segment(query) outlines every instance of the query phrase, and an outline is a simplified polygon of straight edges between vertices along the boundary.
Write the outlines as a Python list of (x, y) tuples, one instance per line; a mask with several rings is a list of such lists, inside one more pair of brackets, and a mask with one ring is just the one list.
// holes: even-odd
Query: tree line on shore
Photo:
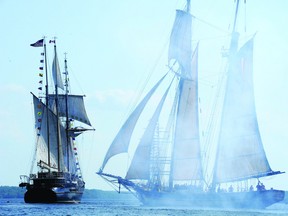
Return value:
[[(115, 199), (133, 199), (134, 197), (130, 193), (126, 192), (121, 192), (119, 195), (117, 192), (113, 191), (105, 191), (93, 189), (85, 189), (83, 196), (83, 199), (110, 199), (108, 200)], [(27, 189), (13, 186), (0, 186), (0, 199), (15, 198), (24, 198), (24, 193), (27, 191), (25, 190)]]

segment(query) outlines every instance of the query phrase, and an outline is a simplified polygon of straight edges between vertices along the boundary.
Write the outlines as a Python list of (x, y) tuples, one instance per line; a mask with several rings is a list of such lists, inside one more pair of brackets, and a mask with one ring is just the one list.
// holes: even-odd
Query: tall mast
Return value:
[(239, 3), (240, 0), (237, 0), (236, 5), (234, 20), (232, 33), (231, 38), (230, 48), (229, 52), (230, 60), (231, 60), (236, 52), (238, 47), (238, 44), (239, 34), (236, 30), (237, 20), (238, 15)]
[[(239, 6), (239, 0), (237, 0), (236, 5), (234, 20), (233, 27), (230, 44), (228, 62), (228, 73), (229, 73), (231, 66), (231, 62), (232, 64), (235, 60), (236, 55), (238, 47), (238, 44), (239, 34), (236, 30), (237, 19)], [(216, 188), (215, 178), (216, 173), (215, 169), (217, 166), (218, 160), (217, 160), (219, 153), (219, 143), (220, 137), (218, 137), (218, 145), (216, 148), (216, 157), (214, 167), (212, 183), (212, 190), (215, 190)], [(226, 95), (225, 94), (223, 103), (225, 103), (226, 97)], [(223, 115), (221, 115), (222, 117), (223, 119)], [(222, 123), (222, 118), (221, 121)], [(228, 75), (229, 77), (229, 74)], [(223, 113), (223, 110), (222, 111)]]
[[(169, 189), (171, 190), (173, 189), (174, 175), (174, 154), (172, 150), (172, 152), (170, 166), (169, 183)], [(183, 10), (183, 12), (190, 14), (190, 0), (187, 0), (186, 11)], [(175, 109), (176, 113), (178, 113), (179, 106), (178, 108), (179, 102), (179, 94), (177, 93), (178, 97), (177, 95), (178, 98), (176, 103), (174, 103), (175, 108), (172, 109)], [(174, 134), (173, 132), (174, 136), (172, 139), (174, 140), (172, 146), (173, 151), (175, 147), (175, 133)], [(181, 82), (182, 78), (180, 78), (179, 83)], [(192, 50), (192, 47), (190, 47), (188, 48)], [(174, 129), (174, 133), (176, 130), (174, 127)], [(192, 40), (191, 37), (190, 40)], [(176, 90), (179, 91), (179, 90), (180, 89)]]
[(47, 139), (48, 155), (48, 161), (49, 173), (50, 171), (50, 163), (51, 165), (50, 156), (50, 138), (49, 119), (49, 101), (48, 82), (48, 78), (47, 61), (46, 45), (45, 36), (44, 39), (44, 49), (45, 65), (45, 71), (46, 83), (45, 88), (46, 110), (47, 115), (46, 113), (47, 131), (47, 135), (48, 133)]
[[(66, 57), (67, 53), (64, 53), (65, 57), (64, 63), (65, 65), (65, 73), (64, 71), (65, 77), (65, 101), (66, 117), (66, 135), (67, 144), (68, 146), (70, 142), (69, 132), (70, 124), (68, 110), (68, 100), (69, 88), (68, 71), (67, 63), (67, 59)], [(70, 170), (69, 161), (69, 149), (67, 145), (67, 166), (68, 171)]]
[[(60, 128), (59, 115), (58, 108), (59, 110), (58, 93), (58, 76), (56, 73), (55, 80), (55, 102), (56, 108), (57, 130), (57, 140), (58, 152), (57, 150), (58, 156), (58, 172), (62, 171), (61, 170), (61, 152), (61, 145)], [(57, 61), (58, 61), (57, 57), (56, 42), (56, 38), (54, 38), (54, 49), (55, 61), (54, 63), (56, 67), (55, 68), (56, 72), (58, 72), (57, 69)]]
[(187, 0), (187, 7), (186, 12), (189, 13), (190, 13), (190, 0)]

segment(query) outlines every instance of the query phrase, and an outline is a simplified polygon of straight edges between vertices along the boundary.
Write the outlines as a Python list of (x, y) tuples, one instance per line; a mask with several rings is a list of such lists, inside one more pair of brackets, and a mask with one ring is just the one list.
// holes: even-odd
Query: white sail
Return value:
[(168, 56), (168, 62), (172, 59), (174, 59), (178, 62), (181, 67), (182, 74), (180, 74), (184, 77), (191, 78), (190, 70), (191, 70), (190, 62), (192, 53), (191, 50), (191, 32), (192, 16), (188, 13), (184, 11), (180, 10), (177, 10), (176, 16), (171, 34), (170, 39), (169, 51)]
[(147, 94), (144, 98), (138, 105), (134, 111), (131, 114), (123, 125), (111, 144), (109, 149), (106, 155), (102, 165), (102, 169), (104, 168), (108, 160), (113, 156), (122, 153), (127, 152), (129, 145), (131, 137), (138, 119), (147, 103), (157, 88), (166, 76), (165, 74), (156, 84)]
[[(59, 145), (58, 147), (57, 132), (57, 118), (55, 114), (48, 108), (48, 117), (47, 112), (46, 105), (40, 101), (37, 97), (33, 95), (34, 110), (35, 122), (35, 129), (37, 132), (37, 161), (41, 161), (49, 165), (48, 156), (48, 147), (50, 150), (50, 166), (54, 168), (58, 168), (58, 161), (59, 159), (61, 169), (64, 170), (67, 165), (67, 161), (66, 164), (63, 153), (67, 152), (67, 141), (65, 129), (61, 124), (60, 127), (60, 135), (62, 146), (61, 152), (63, 154), (59, 155), (58, 152)], [(49, 126), (49, 132), (50, 136), (48, 138), (48, 128)]]
[[(68, 109), (68, 117), (75, 120), (79, 121), (88, 125), (91, 126), (91, 124), (87, 114), (86, 111), (84, 104), (84, 96), (78, 95), (66, 95), (58, 94), (58, 115), (61, 117), (66, 117), (66, 109)], [(55, 95), (49, 95), (49, 106), (54, 108), (55, 104)], [(66, 107), (66, 97), (67, 99), (68, 104)]]
[(203, 180), (202, 168), (201, 153), (199, 135), (199, 128), (198, 105), (198, 45), (193, 55), (192, 64), (193, 68), (190, 70), (192, 79), (180, 79), (179, 87), (179, 97), (176, 124), (173, 153), (172, 174), (174, 180)]
[(52, 67), (52, 71), (53, 79), (56, 86), (64, 90), (64, 87), (63, 82), (61, 77), (61, 73), (59, 64), (56, 50), (56, 46), (54, 49), (55, 49), (54, 57)]
[[(171, 86), (172, 82), (171, 83), (163, 96), (154, 113), (138, 145), (134, 155), (130, 166), (125, 178), (128, 179), (144, 179), (149, 180), (150, 178), (151, 163), (153, 163), (151, 160), (151, 151), (153, 143), (153, 139), (155, 134), (155, 131), (163, 106), (164, 103), (168, 93)], [(160, 141), (155, 141), (158, 142)]]
[(266, 157), (263, 147), (258, 126), (255, 108), (252, 71), (253, 69), (253, 39), (251, 39), (238, 51), (229, 68), (226, 93), (223, 108), (222, 122), (220, 132), (214, 178), (215, 183), (225, 182), (264, 176), (272, 172)]

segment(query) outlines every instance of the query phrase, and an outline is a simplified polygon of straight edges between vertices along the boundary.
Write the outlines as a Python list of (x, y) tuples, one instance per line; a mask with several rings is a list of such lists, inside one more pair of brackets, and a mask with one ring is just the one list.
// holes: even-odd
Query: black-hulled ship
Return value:
[[(199, 116), (198, 77), (198, 44), (193, 51), (191, 39), (191, 25), (193, 17), (189, 11), (190, 4), (188, 0), (186, 10), (178, 10), (170, 38), (167, 72), (145, 96), (130, 115), (114, 139), (97, 174), (114, 185), (116, 189), (123, 187), (134, 193), (137, 198), (145, 205), (164, 206), (176, 206), (226, 208), (264, 208), (284, 199), (285, 194), (283, 190), (265, 189), (259, 178), (280, 174), (280, 171), (273, 171), (270, 167), (263, 146), (258, 125), (255, 106), (252, 74), (253, 68), (253, 47), (254, 35), (238, 49), (239, 34), (235, 29), (239, 4), (239, 0), (236, 1), (236, 11), (230, 46), (226, 54), (227, 64), (223, 77), (218, 79), (224, 84), (219, 87), (223, 96), (217, 95), (217, 99), (222, 99), (219, 107), (212, 110), (212, 118), (216, 112), (220, 113), (216, 119), (211, 121), (207, 130), (208, 135), (217, 134), (213, 140), (208, 137), (200, 138), (199, 124), (201, 120)], [(135, 153), (125, 176), (110, 174), (106, 165), (111, 158), (122, 153), (131, 153)], [(132, 137), (137, 125), (145, 129), (135, 148), (131, 147), (135, 144)], [(148, 106), (154, 110), (146, 124), (137, 124)], [(158, 90), (166, 84), (165, 90), (160, 98)], [(205, 63), (209, 64), (210, 60), (206, 59)], [(166, 122), (163, 113), (167, 116)], [(158, 104), (154, 103), (158, 99)]]
[[(39, 79), (38, 97), (32, 93), (34, 108), (36, 138), (35, 147), (35, 153), (33, 159), (29, 176), (24, 175), (20, 176), (21, 180), (20, 187), (26, 187), (27, 191), (25, 192), (24, 199), (26, 203), (71, 203), (80, 202), (85, 187), (85, 183), (82, 176), (78, 158), (78, 151), (76, 143), (76, 137), (85, 131), (93, 129), (86, 113), (84, 104), (83, 95), (74, 95), (70, 94), (69, 81), (66, 56), (64, 61), (65, 65), (65, 69), (63, 73), (60, 70), (57, 54), (55, 39), (48, 42), (54, 44), (54, 58), (52, 66), (52, 74), (54, 82), (52, 90), (49, 88), (47, 63), (45, 38), (43, 38), (30, 46), (43, 48), (43, 52), (41, 52)], [(64, 75), (64, 84), (62, 80), (62, 74)], [(85, 129), (82, 125), (89, 126)]]

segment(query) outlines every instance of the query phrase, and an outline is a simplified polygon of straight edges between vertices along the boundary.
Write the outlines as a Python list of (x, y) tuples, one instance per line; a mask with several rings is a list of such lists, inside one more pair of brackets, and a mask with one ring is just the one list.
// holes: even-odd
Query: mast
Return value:
[(187, 7), (186, 12), (189, 13), (190, 13), (190, 8), (191, 4), (190, 6), (190, 0), (187, 0)]
[[(181, 68), (185, 71), (185, 75), (190, 74), (191, 70), (190, 62), (191, 58), (191, 53), (184, 53), (186, 51), (183, 51), (187, 49), (192, 50), (192, 46), (189, 42), (184, 45), (189, 47), (187, 48), (188, 47), (179, 46), (179, 44), (175, 45), (178, 46), (176, 49), (181, 49), (178, 51), (184, 54), (183, 55), (188, 56), (188, 58), (186, 58), (181, 55), (176, 57), (177, 61), (181, 61), (183, 67)], [(169, 184), (169, 189), (172, 190), (173, 188), (173, 184), (175, 176), (174, 176), (175, 156), (175, 152), (176, 138), (175, 134), (176, 128), (174, 128), (174, 135), (173, 139), (171, 161), (170, 165)], [(179, 106), (180, 100), (181, 94), (180, 96), (183, 86), (183, 80), (181, 76), (178, 85), (178, 89), (176, 94), (177, 96), (177, 100), (173, 106), (175, 106), (175, 109), (177, 114), (175, 115), (178, 115), (179, 111)], [(186, 13), (190, 15), (190, 0), (187, 0), (186, 8), (187, 9), (180, 12), (185, 13)], [(191, 36), (193, 36), (189, 34), (189, 37), (187, 37), (182, 40), (191, 40), (192, 42)], [(170, 42), (171, 44), (171, 39), (175, 26), (175, 22), (174, 24), (170, 38)], [(187, 23), (183, 23), (185, 24), (182, 24), (182, 28), (186, 27), (186, 31), (187, 29)], [(182, 35), (175, 34), (178, 38), (179, 39)], [(181, 23), (176, 23), (181, 26)], [(177, 19), (177, 15), (176, 13), (176, 17), (175, 21)], [(192, 19), (191, 21), (190, 25), (192, 25)], [(172, 39), (175, 40), (175, 39), (176, 38)], [(188, 64), (186, 63), (189, 62)]]
[[(230, 44), (228, 62), (228, 73), (229, 73), (231, 66), (231, 62), (234, 62), (235, 60), (236, 53), (238, 48), (238, 44), (239, 34), (240, 33), (236, 32), (236, 27), (238, 14), (239, 4), (239, 0), (237, 0), (236, 5), (235, 13), (234, 18), (233, 29), (232, 31)], [(218, 137), (218, 141), (216, 149), (216, 155), (214, 167), (213, 172), (213, 177), (212, 181), (211, 190), (215, 190), (216, 189), (216, 185), (215, 180), (216, 172), (215, 170), (218, 165), (218, 159), (217, 159), (219, 156), (219, 145), (220, 137)], [(222, 108), (221, 121), (222, 122), (223, 120), (223, 110)], [(225, 103), (226, 97), (225, 95), (224, 98), (223, 104)], [(224, 93), (227, 94), (227, 93), (228, 92)], [(228, 75), (229, 77), (229, 74)]]
[(46, 49), (46, 45), (45, 36), (44, 39), (44, 49), (45, 65), (45, 73), (46, 81), (45, 90), (46, 108), (47, 118), (46, 116), (47, 124), (47, 132), (48, 136), (47, 137), (48, 157), (48, 161), (49, 173), (50, 171), (50, 163), (51, 165), (50, 156), (50, 138), (49, 133), (50, 135), (49, 122), (49, 114), (48, 116), (49, 110), (49, 99), (48, 94), (49, 96), (48, 87), (48, 78), (47, 61)]
[[(57, 140), (58, 152), (57, 150), (58, 156), (58, 172), (62, 171), (61, 170), (61, 165), (60, 167), (61, 162), (60, 158), (61, 156), (61, 145), (60, 128), (59, 115), (58, 108), (59, 110), (58, 93), (58, 77), (56, 74), (55, 79), (55, 104), (56, 108), (57, 126)], [(54, 46), (55, 62), (54, 62), (56, 65), (56, 70), (58, 73), (57, 68), (57, 62), (55, 61), (59, 61), (57, 59), (56, 42), (56, 38), (54, 38)]]
[[(65, 57), (64, 63), (65, 65), (65, 73), (64, 71), (65, 77), (65, 97), (66, 119), (66, 133), (67, 144), (68, 146), (69, 144), (69, 139), (70, 139), (68, 131), (69, 131), (70, 125), (68, 110), (68, 95), (69, 91), (68, 74), (67, 59), (66, 57), (67, 53), (64, 53)], [(70, 169), (69, 158), (69, 149), (67, 145), (67, 167), (68, 173)]]
[(239, 34), (236, 30), (237, 19), (238, 15), (239, 4), (239, 0), (237, 0), (236, 5), (234, 20), (233, 28), (231, 38), (231, 40), (229, 53), (229, 57), (230, 63), (232, 59), (233, 60), (234, 57), (236, 52), (237, 52), (238, 44)]

